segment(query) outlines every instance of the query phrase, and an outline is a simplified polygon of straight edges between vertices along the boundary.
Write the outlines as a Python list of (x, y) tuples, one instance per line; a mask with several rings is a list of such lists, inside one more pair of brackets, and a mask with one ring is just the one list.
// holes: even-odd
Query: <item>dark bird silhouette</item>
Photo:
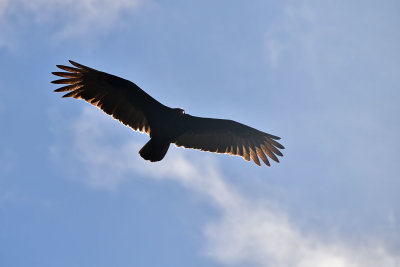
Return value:
[(56, 66), (66, 72), (52, 72), (52, 74), (65, 78), (51, 82), (55, 84), (67, 84), (53, 91), (58, 92), (69, 92), (62, 97), (71, 97), (84, 100), (96, 106), (119, 121), (137, 131), (145, 132), (150, 135), (150, 139), (138, 153), (145, 159), (153, 162), (162, 160), (166, 154), (171, 143), (179, 146), (213, 152), (241, 156), (247, 161), (251, 159), (260, 166), (259, 157), (266, 165), (271, 166), (267, 157), (279, 163), (277, 156), (283, 156), (279, 149), (285, 148), (276, 141), (281, 138), (258, 130), (232, 120), (196, 117), (185, 113), (184, 109), (167, 107), (150, 96), (135, 84), (122, 78), (102, 72), (74, 62), (69, 62), (75, 67), (60, 65)]

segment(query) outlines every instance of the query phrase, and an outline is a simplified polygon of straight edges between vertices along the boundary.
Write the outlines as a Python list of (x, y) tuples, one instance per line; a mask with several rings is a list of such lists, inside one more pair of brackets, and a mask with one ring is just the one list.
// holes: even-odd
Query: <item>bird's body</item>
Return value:
[(276, 155), (283, 156), (277, 148), (284, 149), (282, 145), (275, 141), (281, 138), (271, 135), (237, 122), (231, 120), (196, 117), (185, 113), (183, 109), (167, 107), (153, 98), (133, 83), (125, 79), (90, 68), (74, 62), (69, 62), (75, 67), (56, 65), (61, 69), (67, 72), (53, 72), (53, 74), (65, 78), (52, 82), (56, 84), (68, 84), (54, 91), (59, 92), (69, 92), (63, 97), (73, 97), (77, 99), (82, 99), (98, 107), (108, 114), (134, 130), (145, 132), (150, 135), (150, 141), (138, 152), (144, 159), (152, 161), (159, 161), (163, 159), (168, 150), (170, 144), (207, 151), (241, 156), (248, 161), (251, 157), (256, 164), (260, 166), (259, 156), (266, 165), (270, 165), (267, 156), (279, 163)]
[(156, 116), (149, 118), (149, 124), (155, 126), (151, 128), (150, 136), (151, 138), (149, 141), (138, 153), (145, 159), (153, 162), (162, 160), (168, 150), (170, 143), (173, 143), (177, 138), (180, 135), (184, 132), (183, 124), (181, 122), (184, 118), (183, 119), (184, 114), (181, 109), (173, 109), (166, 107), (163, 112), (164, 112), (165, 116), (160, 117)]

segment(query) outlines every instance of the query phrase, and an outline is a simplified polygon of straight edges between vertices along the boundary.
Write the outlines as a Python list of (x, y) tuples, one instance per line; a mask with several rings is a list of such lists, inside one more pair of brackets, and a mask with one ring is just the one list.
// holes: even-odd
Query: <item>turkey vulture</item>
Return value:
[(65, 72), (52, 72), (52, 74), (65, 78), (51, 81), (55, 84), (64, 84), (66, 85), (53, 91), (58, 92), (68, 92), (62, 97), (71, 97), (84, 100), (96, 106), (122, 123), (137, 131), (145, 132), (150, 135), (150, 139), (138, 153), (145, 159), (153, 162), (162, 160), (166, 154), (171, 143), (179, 146), (213, 152), (241, 156), (247, 161), (251, 159), (260, 166), (259, 156), (266, 165), (271, 166), (267, 157), (279, 163), (277, 156), (283, 156), (278, 149), (285, 149), (282, 145), (278, 143), (279, 137), (263, 132), (232, 120), (196, 117), (185, 113), (184, 109), (167, 107), (150, 96), (135, 84), (122, 78), (99, 71), (77, 63), (73, 61), (69, 61), (73, 66), (56, 65)]

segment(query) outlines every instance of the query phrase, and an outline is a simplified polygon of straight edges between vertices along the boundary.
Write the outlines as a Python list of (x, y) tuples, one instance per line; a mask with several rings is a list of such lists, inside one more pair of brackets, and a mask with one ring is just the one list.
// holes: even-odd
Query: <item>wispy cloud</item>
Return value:
[(364, 73), (369, 70), (373, 70), (373, 73), (380, 73), (384, 68), (387, 76), (398, 80), (398, 75), (392, 72), (392, 69), (398, 69), (398, 62), (393, 57), (398, 58), (399, 53), (397, 49), (400, 35), (396, 32), (400, 20), (389, 20), (390, 16), (384, 17), (388, 13), (395, 12), (394, 4), (388, 3), (375, 6), (374, 1), (367, 1), (365, 5), (357, 5), (355, 1), (338, 2), (334, 1), (328, 1), (323, 4), (319, 1), (311, 0), (304, 0), (300, 1), (286, 1), (281, 8), (281, 15), (266, 29), (265, 48), (267, 59), (271, 67), (284, 66), (298, 64), (301, 70), (305, 69), (312, 74), (314, 79), (326, 81), (329, 77), (334, 76), (335, 80), (342, 78), (345, 82), (355, 77), (347, 76), (346, 72), (356, 76), (360, 72)]
[(285, 49), (285, 44), (273, 37), (271, 37), (271, 33), (267, 33), (265, 39), (265, 47), (264, 51), (266, 55), (269, 65), (274, 68), (278, 66), (282, 51)]
[(149, 163), (141, 159), (136, 153), (141, 146), (135, 143), (127, 141), (112, 145), (107, 145), (104, 139), (104, 133), (111, 124), (111, 120), (99, 112), (87, 108), (72, 126), (74, 161), (81, 166), (88, 175), (86, 183), (92, 187), (114, 189), (128, 177), (139, 175), (153, 179), (167, 179), (177, 182), (185, 188), (196, 192), (221, 212), (219, 218), (211, 221), (205, 225), (204, 232), (206, 240), (204, 252), (210, 258), (222, 264), (229, 266), (275, 266), (284, 267), (288, 266), (301, 267), (315, 266), (328, 267), (384, 266), (389, 267), (400, 266), (400, 257), (389, 253), (384, 244), (378, 240), (361, 240), (357, 243), (351, 242), (340, 237), (329, 238), (320, 236), (316, 233), (305, 232), (295, 225), (282, 210), (267, 199), (255, 200), (239, 191), (224, 178), (215, 162), (208, 159), (198, 159), (194, 163), (186, 159), (184, 155), (178, 150), (171, 150), (163, 161), (156, 163)]
[(282, 60), (286, 60), (285, 56), (291, 55), (294, 49), (298, 49), (301, 51), (297, 51), (297, 57), (304, 58), (304, 53), (308, 61), (312, 61), (315, 55), (315, 51), (312, 49), (314, 45), (316, 35), (315, 12), (308, 1), (290, 1), (283, 5), (282, 6), (282, 16), (279, 16), (279, 21), (271, 25), (272, 27), (268, 28), (265, 35), (265, 43), (264, 47), (267, 60), (271, 67), (278, 67)]
[[(43, 0), (0, 0), (0, 25), (2, 29), (14, 29), (23, 25), (29, 25), (33, 23), (40, 24), (52, 25), (56, 37), (68, 37), (72, 35), (81, 35), (91, 33), (96, 33), (109, 30), (116, 22), (120, 21), (121, 16), (128, 14), (137, 8), (144, 0), (65, 0), (61, 1)], [(5, 42), (4, 38), (9, 38), (4, 36), (0, 39), (0, 44)], [(7, 30), (9, 36), (13, 31)]]
[[(398, 103), (400, 96), (398, 88), (400, 76), (392, 71), (400, 69), (398, 45), (400, 41), (400, 35), (395, 30), (400, 21), (388, 15), (396, 10), (391, 3), (375, 5), (373, 1), (367, 1), (365, 5), (357, 5), (355, 1), (326, 1), (305, 0), (301, 1), (286, 1), (281, 9), (281, 13), (266, 31), (265, 45), (270, 66), (284, 72), (286, 77), (290, 77), (282, 88), (287, 94), (288, 105), (281, 112), (289, 111), (282, 118), (290, 129), (296, 129), (296, 135), (289, 134), (286, 138), (293, 138), (292, 146), (302, 146), (297, 152), (307, 151), (311, 156), (305, 164), (311, 161), (312, 154), (316, 156), (312, 164), (321, 166), (321, 172), (302, 179), (318, 179), (325, 177), (354, 183), (352, 190), (362, 190), (363, 194), (355, 195), (353, 199), (361, 197), (372, 206), (378, 202), (376, 211), (398, 210), (398, 194), (391, 189), (398, 187), (398, 176), (399, 168), (392, 159), (398, 159), (400, 127), (395, 122), (395, 115), (400, 111)], [(274, 83), (280, 82), (281, 76), (277, 75)], [(293, 109), (296, 110), (297, 119), (293, 119)], [(310, 167), (305, 168), (297, 167), (308, 172)]]
[(357, 244), (350, 244), (348, 240), (343, 240), (338, 237), (330, 238), (319, 236), (313, 233), (304, 233), (290, 221), (284, 213), (270, 208), (267, 203), (256, 203), (249, 201), (242, 201), (241, 205), (234, 205), (230, 203), (229, 208), (221, 207), (223, 212), (222, 218), (217, 222), (212, 222), (206, 227), (207, 247), (210, 256), (222, 263), (229, 265), (244, 264), (251, 266), (276, 266), (283, 267), (296, 266), (300, 267), (311, 266), (349, 267), (362, 266), (397, 266), (400, 262), (400, 258), (387, 252), (385, 245), (376, 240), (359, 240)]

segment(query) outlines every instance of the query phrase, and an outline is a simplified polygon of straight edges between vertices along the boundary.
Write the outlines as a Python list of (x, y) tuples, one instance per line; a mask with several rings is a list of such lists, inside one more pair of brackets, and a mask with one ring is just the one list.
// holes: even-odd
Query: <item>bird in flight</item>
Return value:
[(132, 82), (116, 76), (87, 67), (70, 60), (73, 66), (56, 65), (64, 72), (51, 72), (53, 74), (64, 78), (52, 81), (55, 84), (65, 84), (54, 92), (68, 92), (62, 97), (72, 97), (76, 99), (83, 99), (87, 102), (97, 107), (120, 122), (136, 131), (144, 132), (150, 135), (150, 139), (141, 149), (139, 153), (144, 159), (153, 162), (162, 160), (166, 154), (171, 143), (187, 148), (198, 149), (205, 151), (241, 156), (247, 161), (251, 159), (260, 167), (260, 159), (268, 166), (270, 166), (269, 158), (279, 163), (277, 156), (283, 156), (279, 149), (285, 149), (277, 140), (281, 138), (231, 120), (198, 117), (187, 114), (180, 108), (171, 108), (160, 103)]

